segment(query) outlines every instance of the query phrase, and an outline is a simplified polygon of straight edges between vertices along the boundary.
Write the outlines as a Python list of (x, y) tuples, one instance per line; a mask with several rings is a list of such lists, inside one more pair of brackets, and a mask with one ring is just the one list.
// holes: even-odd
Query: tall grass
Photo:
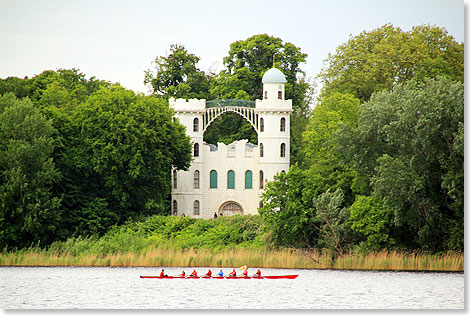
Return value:
[(59, 254), (49, 250), (31, 249), (14, 252), (5, 252), (0, 254), (0, 265), (5, 266), (144, 266), (161, 267), (220, 267), (226, 268), (247, 265), (254, 267), (273, 268), (339, 269), (356, 270), (397, 270), (420, 271), (464, 271), (464, 254), (460, 252), (449, 252), (441, 254), (390, 252), (385, 251), (362, 254), (347, 253), (331, 260), (332, 255), (327, 252), (320, 253), (315, 251), (301, 251), (289, 249), (269, 250), (265, 248), (251, 249), (239, 248), (216, 250), (205, 248), (196, 248), (180, 249), (151, 247), (139, 252), (130, 252), (101, 254), (85, 253), (75, 254), (65, 251)]

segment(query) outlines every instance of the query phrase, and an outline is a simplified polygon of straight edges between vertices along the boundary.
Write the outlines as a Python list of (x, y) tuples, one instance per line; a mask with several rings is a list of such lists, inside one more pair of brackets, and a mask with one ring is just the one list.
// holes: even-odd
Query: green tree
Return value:
[(344, 125), (337, 133), (337, 150), (343, 160), (353, 166), (357, 172), (370, 179), (370, 185), (373, 195), (384, 200), (385, 206), (395, 209), (394, 221), (400, 229), (400, 242), (410, 248), (420, 248), (433, 250), (452, 249), (463, 249), (463, 148), (462, 144), (463, 132), (464, 89), (462, 83), (445, 78), (440, 78), (419, 83), (413, 80), (405, 84), (396, 86), (392, 91), (376, 93), (369, 102), (362, 105), (357, 130)]
[(170, 189), (170, 172), (172, 168), (185, 170), (189, 166), (191, 159), (191, 147), (189, 139), (185, 134), (184, 127), (172, 118), (173, 115), (165, 101), (152, 97), (137, 95), (119, 86), (114, 86), (107, 89), (101, 89), (93, 95), (84, 103), (78, 105), (71, 118), (76, 134), (69, 141), (65, 155), (72, 170), (70, 174), (79, 178), (81, 191), (85, 190), (88, 198), (80, 201), (80, 208), (93, 213), (107, 206), (108, 212), (106, 222), (112, 222), (115, 213), (121, 223), (128, 218), (168, 211), (165, 205)]
[(210, 99), (209, 90), (210, 77), (195, 66), (199, 62), (200, 58), (195, 55), (188, 52), (183, 45), (173, 44), (170, 47), (170, 54), (166, 57), (159, 56), (154, 59), (154, 69), (148, 69), (145, 73), (145, 78), (144, 83), (150, 87), (155, 96), (162, 96), (168, 99), (170, 97), (191, 99), (190, 98)]
[(413, 78), (422, 81), (426, 78), (435, 78), (439, 76), (444, 76), (463, 82), (464, 76), (464, 44), (456, 42), (452, 36), (443, 28), (428, 25), (414, 26), (410, 32), (403, 32), (400, 28), (387, 24), (379, 28), (369, 31), (365, 31), (355, 37), (351, 36), (348, 42), (338, 47), (334, 54), (330, 54), (325, 61), (325, 65), (319, 76), (324, 85), (320, 97), (325, 97), (334, 92), (349, 93), (358, 98), (363, 102), (368, 100), (373, 93), (383, 90), (389, 90), (398, 84), (403, 83)]
[(0, 97), (0, 248), (11, 247), (21, 247), (40, 242), (47, 244), (54, 240), (53, 236), (58, 227), (60, 220), (60, 199), (53, 196), (51, 191), (53, 183), (59, 180), (60, 174), (56, 168), (52, 158), (52, 153), (54, 149), (54, 137), (55, 131), (50, 121), (35, 108), (29, 99), (18, 100), (11, 92)]
[(336, 255), (344, 253), (350, 244), (346, 241), (350, 238), (346, 235), (350, 234), (350, 230), (347, 225), (346, 222), (349, 216), (348, 208), (344, 206), (344, 193), (340, 188), (335, 190), (329, 189), (313, 199), (313, 205), (316, 211), (315, 224), (312, 226), (319, 231), (319, 246), (329, 249), (331, 252), (333, 260), (335, 259)]
[(397, 244), (394, 238), (394, 209), (384, 206), (382, 200), (375, 197), (356, 195), (356, 200), (350, 208), (350, 213), (349, 222), (352, 230), (364, 235), (366, 239), (367, 248), (372, 249), (392, 248)]
[(263, 205), (259, 212), (271, 237), (272, 243), (276, 246), (289, 246), (309, 248), (318, 246), (318, 231), (313, 226), (317, 223), (316, 212), (313, 206), (311, 183), (305, 175), (304, 171), (294, 165), (292, 166), (287, 174), (281, 173), (275, 176), (273, 181), (267, 183), (263, 192), (261, 201)]

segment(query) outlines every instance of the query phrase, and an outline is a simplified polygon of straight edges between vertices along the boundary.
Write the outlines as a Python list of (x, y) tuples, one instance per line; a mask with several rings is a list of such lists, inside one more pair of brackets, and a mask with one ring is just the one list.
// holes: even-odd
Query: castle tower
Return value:
[(275, 174), (283, 171), (287, 172), (289, 168), (290, 148), (290, 115), (292, 111), (292, 100), (285, 100), (285, 84), (287, 81), (283, 73), (276, 68), (272, 68), (265, 73), (262, 79), (263, 87), (263, 100), (256, 100), (256, 111), (258, 115), (258, 145), (260, 153), (259, 165), (260, 173), (260, 180), (264, 178), (264, 182), (273, 180)]
[[(212, 218), (215, 212), (219, 215), (248, 214), (257, 214), (261, 195), (264, 191), (265, 183), (273, 180), (276, 173), (289, 170), (290, 131), (290, 115), (292, 111), (292, 100), (286, 100), (284, 95), (286, 78), (280, 70), (273, 68), (265, 73), (262, 80), (263, 86), (263, 99), (254, 101), (238, 100), (214, 100), (210, 101), (194, 99), (189, 100), (169, 98), (169, 106), (174, 109), (175, 116), (186, 128), (186, 133), (192, 140), (193, 162), (187, 171), (172, 171), (172, 213), (206, 219)], [(253, 145), (244, 140), (240, 140), (227, 145), (218, 142), (217, 146), (202, 142), (204, 132), (211, 123), (226, 112), (235, 112), (249, 121), (258, 134), (258, 145)]]

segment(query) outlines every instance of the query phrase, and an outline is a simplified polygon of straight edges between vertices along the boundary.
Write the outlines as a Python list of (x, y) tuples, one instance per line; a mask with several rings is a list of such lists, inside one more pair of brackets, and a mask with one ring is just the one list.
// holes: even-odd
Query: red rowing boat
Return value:
[(231, 277), (217, 277), (219, 276), (211, 277), (200, 276), (194, 277), (188, 276), (184, 277), (178, 276), (167, 276), (163, 277), (157, 276), (140, 276), (140, 278), (147, 279), (149, 278), (154, 279), (294, 279), (298, 277), (298, 275), (274, 275), (276, 276), (272, 276), (250, 277), (241, 276)]

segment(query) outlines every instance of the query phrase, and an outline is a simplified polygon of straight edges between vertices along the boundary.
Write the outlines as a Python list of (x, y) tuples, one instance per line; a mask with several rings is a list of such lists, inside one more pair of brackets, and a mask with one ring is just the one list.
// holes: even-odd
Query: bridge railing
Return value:
[(206, 101), (206, 108), (225, 107), (240, 107), (255, 108), (255, 101), (250, 100), (246, 100), (226, 99), (215, 99), (217, 100), (212, 100)]

